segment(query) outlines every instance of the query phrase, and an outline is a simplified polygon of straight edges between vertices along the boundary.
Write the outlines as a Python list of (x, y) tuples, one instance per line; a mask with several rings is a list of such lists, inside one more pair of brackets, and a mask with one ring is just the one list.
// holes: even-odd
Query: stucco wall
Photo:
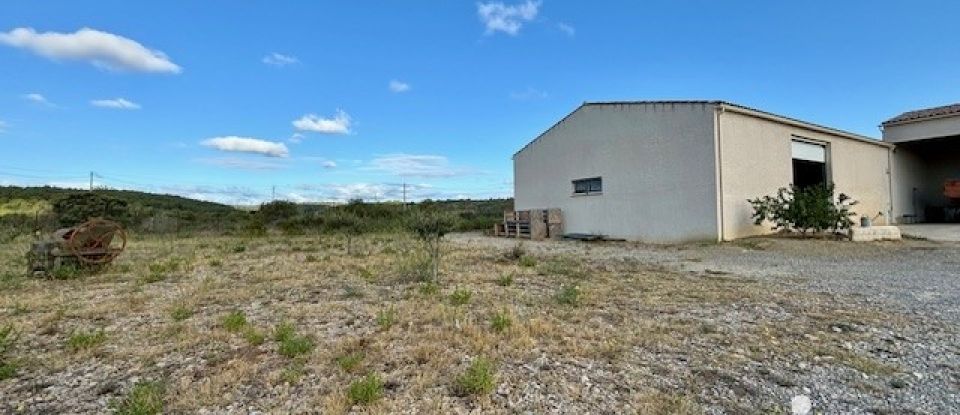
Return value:
[(883, 140), (892, 143), (912, 141), (935, 137), (940, 137), (960, 135), (960, 116), (952, 116), (954, 117), (937, 118), (903, 124), (886, 126), (883, 129)]
[(770, 226), (754, 226), (751, 218), (752, 208), (746, 199), (775, 194), (778, 188), (788, 186), (793, 180), (791, 142), (796, 137), (826, 143), (828, 148), (828, 176), (836, 185), (837, 193), (847, 193), (860, 203), (853, 209), (859, 214), (867, 214), (872, 217), (882, 212), (889, 217), (890, 197), (888, 171), (889, 164), (887, 148), (809, 129), (726, 110), (720, 116), (720, 144), (723, 230), (723, 238), (728, 240), (770, 232)]
[[(514, 158), (515, 205), (518, 210), (559, 207), (563, 212), (566, 232), (602, 234), (615, 237), (664, 243), (697, 240), (714, 240), (718, 239), (713, 116), (713, 105), (689, 103), (620, 105), (585, 105), (520, 152)], [(603, 177), (603, 194), (594, 196), (573, 196), (571, 180), (597, 176)]]
[(918, 221), (923, 219), (927, 196), (924, 187), (924, 161), (914, 152), (906, 148), (897, 147), (894, 151), (892, 168), (893, 174), (893, 218), (898, 223), (904, 223), (903, 215), (912, 215)]

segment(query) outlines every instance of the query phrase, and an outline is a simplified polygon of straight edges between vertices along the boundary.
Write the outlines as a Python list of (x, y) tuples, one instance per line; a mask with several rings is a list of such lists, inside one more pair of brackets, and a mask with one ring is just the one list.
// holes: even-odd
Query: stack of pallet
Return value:
[(534, 240), (541, 240), (549, 238), (560, 238), (563, 233), (562, 215), (560, 209), (542, 209), (519, 211), (508, 211), (504, 212), (503, 222), (495, 224), (494, 229), (494, 235), (499, 236), (517, 238), (524, 238)]

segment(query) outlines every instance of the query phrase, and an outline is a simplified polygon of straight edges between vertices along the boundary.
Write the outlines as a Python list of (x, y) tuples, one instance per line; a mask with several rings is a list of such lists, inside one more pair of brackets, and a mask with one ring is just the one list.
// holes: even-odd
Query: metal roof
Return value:
[(858, 141), (890, 148), (892, 145), (877, 139), (842, 130), (772, 113), (742, 105), (720, 100), (648, 100), (646, 101), (611, 101), (585, 102), (580, 106), (528, 143), (514, 154), (515, 156), (530, 146), (582, 108), (588, 106), (623, 105), (654, 105), (689, 104), (710, 105), (778, 122), (789, 124), (822, 132)]
[(960, 103), (949, 105), (929, 108), (905, 112), (882, 123), (884, 126), (888, 125), (905, 123), (919, 121), (931, 118), (938, 118), (948, 116), (953, 116), (960, 115)]

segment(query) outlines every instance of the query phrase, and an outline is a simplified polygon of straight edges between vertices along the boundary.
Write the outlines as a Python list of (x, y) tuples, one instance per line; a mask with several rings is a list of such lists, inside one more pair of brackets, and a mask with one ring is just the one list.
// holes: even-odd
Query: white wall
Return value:
[[(517, 210), (558, 207), (562, 209), (566, 232), (601, 234), (615, 237), (664, 243), (697, 240), (718, 240), (714, 140), (714, 105), (698, 103), (652, 103), (648, 104), (623, 104), (585, 105), (517, 154), (514, 159), (515, 206)], [(603, 177), (603, 194), (595, 196), (573, 196), (571, 180), (597, 176)]]
[(883, 141), (894, 143), (919, 140), (936, 137), (943, 137), (960, 135), (960, 116), (952, 116), (954, 117), (936, 118), (928, 119), (902, 124), (883, 126)]
[(728, 240), (771, 232), (769, 225), (755, 226), (751, 218), (752, 209), (747, 200), (765, 195), (774, 195), (778, 188), (790, 185), (793, 181), (791, 143), (796, 136), (826, 144), (828, 149), (828, 176), (835, 184), (837, 193), (846, 193), (859, 202), (853, 211), (873, 217), (880, 211), (889, 217), (890, 195), (888, 148), (836, 135), (731, 111), (725, 111), (720, 116), (720, 123), (723, 238)]

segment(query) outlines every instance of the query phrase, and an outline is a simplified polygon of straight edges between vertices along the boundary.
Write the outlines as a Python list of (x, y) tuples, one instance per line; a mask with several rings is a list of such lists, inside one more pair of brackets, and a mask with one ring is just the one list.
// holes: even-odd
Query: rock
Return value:
[(893, 379), (889, 382), (890, 386), (896, 389), (900, 389), (904, 388), (908, 386), (908, 383), (902, 379), (896, 378), (894, 379)]
[(809, 397), (805, 395), (797, 395), (792, 398), (791, 403), (791, 415), (805, 415), (809, 414), (812, 408), (812, 403)]

